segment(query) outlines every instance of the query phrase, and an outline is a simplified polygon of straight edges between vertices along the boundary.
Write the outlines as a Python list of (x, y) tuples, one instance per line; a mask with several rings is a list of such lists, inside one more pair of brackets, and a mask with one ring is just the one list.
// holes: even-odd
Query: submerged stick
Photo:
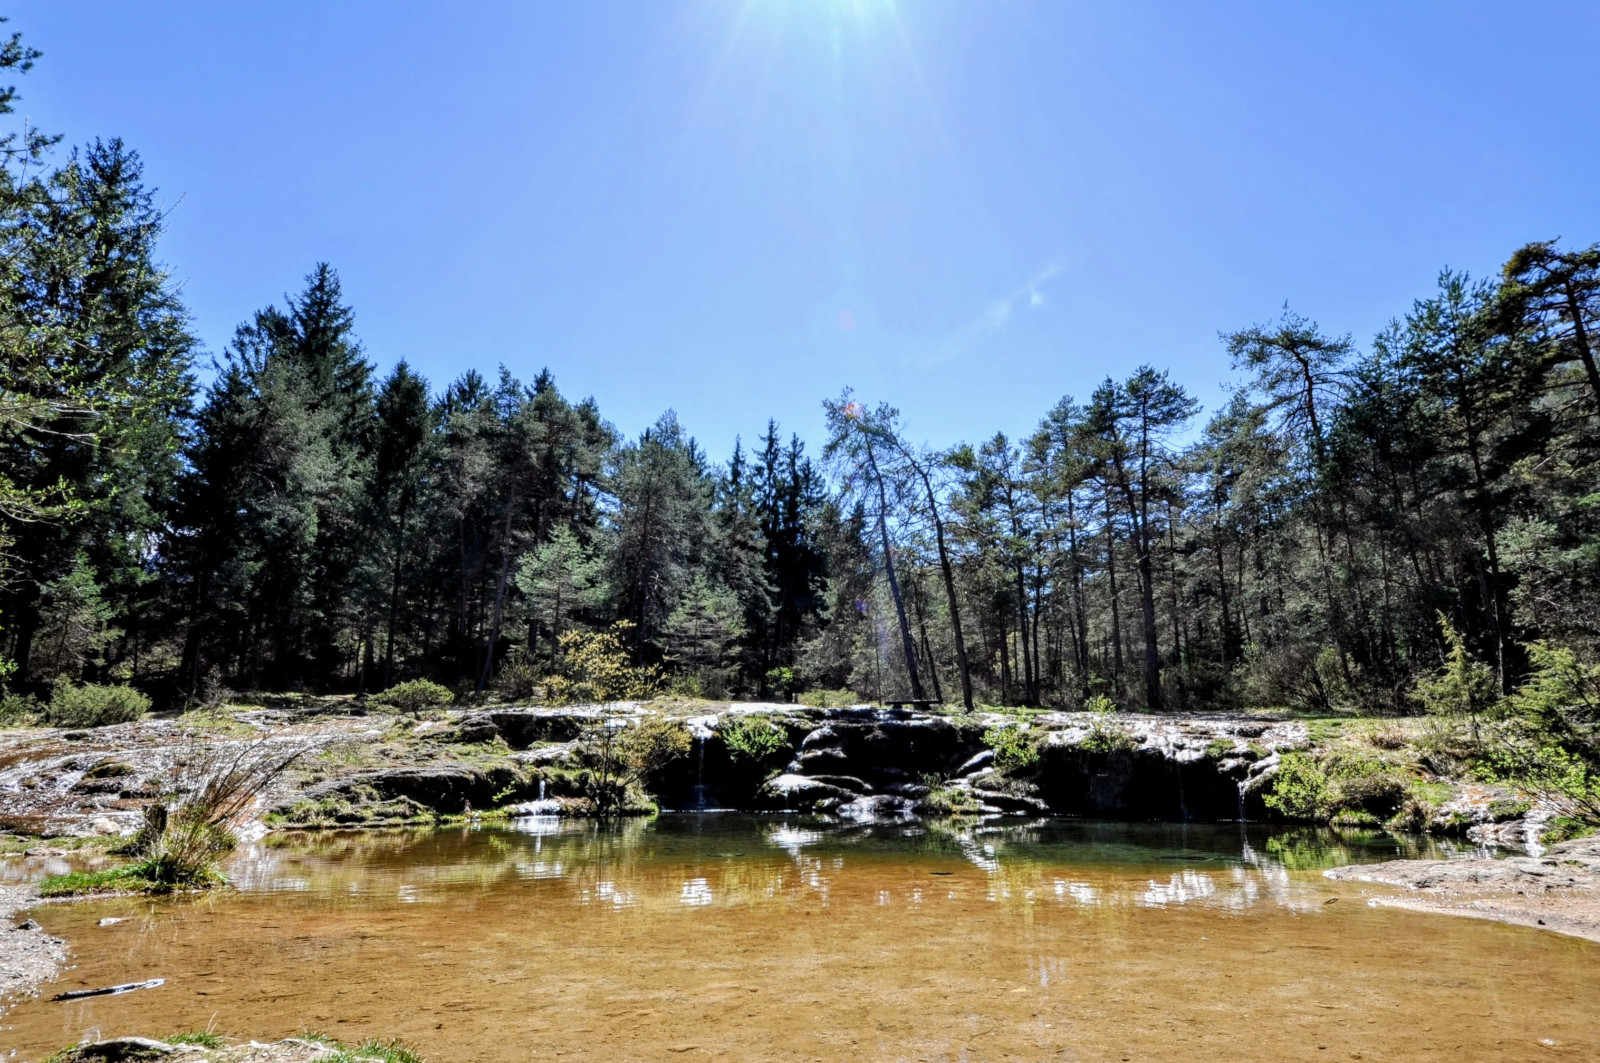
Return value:
[(51, 998), (52, 1002), (67, 1001), (105, 995), (117, 995), (137, 990), (159, 987), (165, 983), (164, 977), (147, 981), (122, 984), (103, 988), (65, 992), (58, 994)]

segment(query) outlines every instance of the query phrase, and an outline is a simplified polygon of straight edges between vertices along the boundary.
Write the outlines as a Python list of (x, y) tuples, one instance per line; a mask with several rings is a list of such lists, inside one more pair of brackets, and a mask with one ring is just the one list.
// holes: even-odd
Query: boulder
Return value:
[(765, 802), (779, 808), (794, 809), (823, 809), (854, 800), (859, 796), (852, 791), (805, 776), (786, 772), (763, 784), (760, 795)]

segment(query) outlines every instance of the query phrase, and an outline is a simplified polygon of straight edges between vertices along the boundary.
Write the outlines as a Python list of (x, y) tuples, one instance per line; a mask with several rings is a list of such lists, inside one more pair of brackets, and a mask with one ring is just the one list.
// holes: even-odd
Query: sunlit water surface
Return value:
[(162, 988), (72, 1003), (26, 1000), (0, 1021), (0, 1043), (33, 1060), (87, 1036), (160, 1035), (200, 1028), (265, 1040), (316, 1029), (344, 1040), (402, 1037), (433, 1063), (548, 1059), (601, 1060), (1448, 1060), (1600, 1059), (1600, 945), (1526, 929), (1368, 906), (1360, 886), (1328, 883), (1317, 871), (1334, 863), (1442, 853), (1379, 836), (1359, 841), (1311, 831), (1041, 821), (1026, 825), (831, 825), (801, 818), (674, 815), (612, 827), (542, 819), (485, 829), (273, 836), (230, 866), (236, 889), (198, 897), (112, 900), (43, 907), (34, 916), (72, 944), (75, 966), (45, 993), (165, 977)]

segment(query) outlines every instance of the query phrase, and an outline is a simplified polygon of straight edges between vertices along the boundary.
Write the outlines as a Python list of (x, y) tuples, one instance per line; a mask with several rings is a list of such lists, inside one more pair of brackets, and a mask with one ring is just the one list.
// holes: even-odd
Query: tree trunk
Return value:
[(478, 693), (484, 690), (492, 670), (495, 650), (500, 633), (503, 616), (504, 595), (508, 576), (511, 551), (511, 530), (517, 499), (514, 491), (509, 498), (503, 535), (502, 562), (497, 582), (492, 621), (482, 669), (475, 688)]
[(887, 506), (886, 490), (870, 444), (867, 449), (868, 462), (875, 482), (880, 503), (878, 514), (878, 524), (884, 556), (886, 574), (897, 616), (912, 698), (918, 700), (925, 699), (918, 671), (914, 644), (899, 583), (896, 574), (886, 520)]
[(943, 523), (940, 517), (936, 498), (927, 475), (918, 466), (917, 471), (921, 477), (927, 494), (930, 513), (933, 520), (943, 582), (947, 598), (954, 644), (962, 690), (962, 703), (967, 712), (975, 711), (969, 665), (961, 625), (959, 605), (953, 578), (953, 571), (947, 550)]

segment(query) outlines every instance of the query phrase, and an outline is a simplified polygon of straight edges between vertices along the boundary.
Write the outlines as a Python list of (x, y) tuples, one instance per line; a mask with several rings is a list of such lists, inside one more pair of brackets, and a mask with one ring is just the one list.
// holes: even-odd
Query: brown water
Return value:
[(163, 988), (73, 1003), (27, 1000), (0, 1021), (0, 1043), (33, 1060), (87, 1035), (162, 1035), (200, 1027), (265, 1040), (314, 1029), (346, 1040), (400, 1036), (433, 1062), (477, 1060), (1235, 1060), (1600, 1060), (1600, 945), (1525, 929), (1366, 906), (1359, 887), (1327, 883), (1316, 871), (1329, 863), (1403, 855), (1394, 840), (1336, 845), (1327, 834), (1053, 822), (978, 830), (921, 825), (838, 828), (794, 818), (671, 816), (608, 830), (584, 823), (459, 831), (288, 836), (244, 854), (231, 869), (238, 889), (196, 898), (101, 901), (40, 908), (34, 916), (72, 944), (76, 965), (48, 993), (165, 976)]

